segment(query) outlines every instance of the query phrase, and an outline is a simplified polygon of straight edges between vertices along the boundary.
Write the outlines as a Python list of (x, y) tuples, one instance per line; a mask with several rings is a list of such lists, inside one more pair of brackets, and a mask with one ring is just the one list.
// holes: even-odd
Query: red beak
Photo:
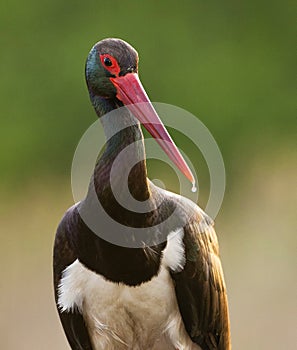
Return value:
[[(139, 79), (138, 74), (134, 73), (129, 73), (124, 76), (113, 78), (109, 78), (117, 90), (117, 98), (122, 101), (133, 114), (144, 126), (148, 131), (156, 140), (165, 152), (187, 178), (193, 183), (195, 182), (194, 177), (191, 171), (180, 152), (173, 141), (159, 117), (148, 97)], [(139, 103), (146, 103), (141, 105), (136, 105)]]

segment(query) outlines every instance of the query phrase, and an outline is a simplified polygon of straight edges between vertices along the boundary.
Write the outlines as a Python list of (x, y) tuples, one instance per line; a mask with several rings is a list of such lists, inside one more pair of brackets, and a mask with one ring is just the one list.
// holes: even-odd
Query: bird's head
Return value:
[(117, 101), (117, 105), (124, 104), (156, 140), (170, 158), (190, 181), (194, 183), (194, 178), (188, 166), (165, 128), (147, 95), (138, 77), (138, 55), (135, 49), (123, 40), (109, 38), (101, 41), (94, 45), (88, 56), (86, 64), (86, 79), (90, 94)]
[(101, 41), (94, 45), (88, 56), (86, 64), (86, 79), (89, 90), (96, 95), (103, 97), (112, 99), (116, 98), (117, 93), (117, 89), (111, 78), (117, 78), (125, 76), (129, 73), (137, 73), (138, 63), (138, 55), (135, 49), (131, 45), (120, 39), (109, 38)]

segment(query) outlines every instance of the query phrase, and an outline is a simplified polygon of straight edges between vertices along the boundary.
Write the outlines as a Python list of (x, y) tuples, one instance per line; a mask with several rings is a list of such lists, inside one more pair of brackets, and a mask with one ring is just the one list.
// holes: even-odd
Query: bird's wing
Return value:
[(53, 262), (54, 266), (54, 283), (56, 304), (61, 322), (65, 333), (72, 350), (93, 350), (90, 339), (82, 314), (76, 309), (69, 311), (62, 311), (58, 304), (59, 292), (59, 285), (62, 275), (62, 273), (66, 267), (72, 264), (77, 258), (73, 246), (71, 236), (73, 234), (72, 230), (75, 230), (74, 219), (76, 212), (71, 208), (65, 215), (60, 224), (57, 230), (54, 247), (54, 257)]
[(184, 226), (184, 242), (186, 258), (186, 262), (183, 270), (177, 273), (171, 272), (171, 275), (175, 283), (175, 290), (180, 312), (186, 329), (193, 342), (197, 344), (204, 350), (231, 350), (228, 308), (226, 290), (222, 268), (219, 256), (217, 238), (212, 223), (204, 226), (199, 225), (199, 221)]

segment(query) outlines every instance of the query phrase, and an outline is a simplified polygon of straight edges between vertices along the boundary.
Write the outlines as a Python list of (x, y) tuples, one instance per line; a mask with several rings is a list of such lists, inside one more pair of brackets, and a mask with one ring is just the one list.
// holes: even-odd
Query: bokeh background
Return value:
[[(177, 105), (196, 115), (209, 129), (217, 141), (225, 160), (227, 179), (226, 196), (216, 222), (229, 295), (233, 348), (243, 350), (296, 349), (296, 286), (296, 131), (295, 64), (294, 39), (296, 30), (293, 1), (168, 1), (104, 1), (13, 0), (1, 2), (0, 9), (0, 80), (1, 112), (0, 145), (1, 234), (0, 257), (1, 274), (0, 285), (0, 328), (1, 350), (63, 350), (68, 348), (55, 310), (52, 285), (52, 248), (56, 226), (64, 212), (73, 202), (70, 183), (70, 171), (73, 154), (80, 137), (96, 117), (90, 104), (84, 80), (84, 64), (88, 51), (95, 42), (106, 37), (119, 37), (130, 42), (140, 52), (140, 73), (142, 81), (152, 100)], [(175, 139), (199, 169), (199, 180), (202, 192), (199, 204), (203, 207), (209, 186), (206, 166), (198, 153), (194, 153), (182, 136), (175, 134)], [(151, 161), (150, 175), (161, 179), (168, 188), (175, 189), (175, 177)]]

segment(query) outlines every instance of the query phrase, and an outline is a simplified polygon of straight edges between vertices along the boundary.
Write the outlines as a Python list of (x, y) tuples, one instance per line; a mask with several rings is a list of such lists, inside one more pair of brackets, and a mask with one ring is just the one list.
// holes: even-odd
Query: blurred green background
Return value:
[[(233, 348), (243, 350), (296, 349), (296, 236), (293, 229), (296, 225), (296, 156), (295, 39), (296, 29), (293, 1), (162, 1), (45, 1), (29, 0), (25, 2), (12, 0), (0, 3), (1, 52), (0, 56), (1, 122), (0, 136), (1, 243), (0, 328), (1, 348), (7, 350), (68, 349), (55, 309), (51, 281), (51, 256), (55, 229), (63, 213), (73, 202), (70, 184), (70, 170), (73, 154), (80, 137), (96, 117), (90, 104), (84, 80), (84, 63), (89, 50), (94, 43), (105, 37), (119, 37), (131, 43), (140, 52), (140, 76), (152, 101), (165, 102), (184, 108), (199, 117), (209, 129), (217, 141), (225, 160), (227, 180), (225, 200), (216, 222), (229, 295)], [(207, 169), (184, 143), (185, 150), (197, 167), (201, 167), (199, 182), (205, 196), (208, 188)], [(166, 182), (166, 171), (157, 171), (152, 161), (150, 173)], [(183, 138), (176, 135), (176, 143), (183, 148)], [(170, 180), (166, 185), (174, 190), (175, 182)], [(200, 205), (204, 205), (203, 194)]]

